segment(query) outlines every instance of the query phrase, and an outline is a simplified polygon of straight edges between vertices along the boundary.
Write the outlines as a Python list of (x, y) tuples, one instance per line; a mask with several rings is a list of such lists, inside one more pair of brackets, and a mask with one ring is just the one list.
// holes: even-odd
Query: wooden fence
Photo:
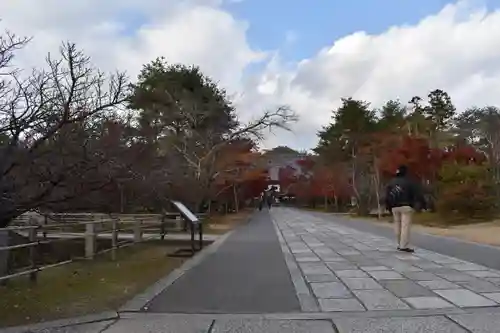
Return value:
[[(8, 228), (0, 228), (0, 251), (0, 282), (4, 282), (10, 279), (28, 275), (31, 281), (36, 282), (38, 272), (70, 263), (79, 260), (92, 260), (99, 254), (110, 253), (112, 260), (116, 260), (118, 249), (130, 246), (153, 239), (163, 240), (169, 230), (183, 230), (186, 226), (179, 213), (151, 214), (124, 214), (112, 215), (87, 213), (69, 214), (49, 214), (27, 213), (17, 218)], [(65, 241), (83, 241), (82, 255), (76, 255), (61, 261), (46, 263), (40, 257), (42, 247)], [(7, 262), (13, 250), (27, 251), (28, 263), (20, 267), (12, 267)], [(98, 246), (98, 241), (101, 238), (109, 240), (107, 246)]]

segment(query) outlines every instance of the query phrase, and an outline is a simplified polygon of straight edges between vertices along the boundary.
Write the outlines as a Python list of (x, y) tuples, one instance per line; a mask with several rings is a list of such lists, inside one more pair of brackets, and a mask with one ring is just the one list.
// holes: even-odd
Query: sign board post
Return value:
[[(190, 227), (191, 241), (191, 253), (193, 256), (195, 252), (201, 250), (203, 246), (203, 228), (202, 223), (199, 218), (188, 209), (184, 204), (179, 201), (172, 201), (173, 206), (178, 210), (182, 217), (184, 219), (189, 222)], [(199, 248), (196, 250), (195, 231), (196, 226), (198, 227), (199, 235)]]

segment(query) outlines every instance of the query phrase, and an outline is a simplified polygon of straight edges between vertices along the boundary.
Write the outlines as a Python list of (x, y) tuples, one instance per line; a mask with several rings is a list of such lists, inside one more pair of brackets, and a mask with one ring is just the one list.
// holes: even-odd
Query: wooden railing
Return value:
[[(79, 260), (91, 260), (100, 254), (110, 253), (112, 260), (116, 260), (118, 249), (130, 246), (153, 239), (164, 240), (168, 230), (174, 229), (182, 230), (184, 221), (178, 213), (152, 214), (125, 214), (113, 215), (82, 213), (76, 214), (51, 214), (43, 215), (35, 213), (27, 213), (17, 219), (7, 228), (0, 228), (0, 235), (4, 240), (17, 239), (17, 243), (0, 246), (0, 254), (3, 254), (4, 263), (0, 262), (0, 282), (4, 282), (10, 279), (28, 275), (31, 281), (36, 282), (38, 272), (70, 263)], [(74, 241), (84, 242), (81, 255), (72, 255), (66, 259), (54, 262), (43, 262), (42, 253), (42, 247), (50, 247), (59, 242), (67, 242)], [(20, 250), (25, 252), (25, 263), (14, 267), (8, 265), (6, 260), (14, 250)], [(98, 244), (99, 239), (109, 240), (108, 244), (104, 246)]]

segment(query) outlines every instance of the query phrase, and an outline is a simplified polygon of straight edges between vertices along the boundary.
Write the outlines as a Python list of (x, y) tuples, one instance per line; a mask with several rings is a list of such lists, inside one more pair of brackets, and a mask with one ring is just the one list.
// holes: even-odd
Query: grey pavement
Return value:
[[(393, 240), (345, 226), (330, 218), (292, 209), (275, 209), (272, 214), (280, 235), (280, 239), (286, 256), (289, 252), (301, 270), (291, 270), (292, 280), (302, 279), (309, 288), (296, 289), (297, 295), (308, 293), (316, 301), (320, 311), (327, 312), (380, 311), (402, 311), (444, 309), (458, 309), (483, 307), (500, 308), (500, 271), (488, 267), (424, 249), (418, 249), (415, 254), (401, 253), (395, 249), (396, 245)], [(303, 304), (302, 309), (310, 312), (310, 307)]]
[(15, 332), (118, 333), (168, 332), (173, 333), (374, 333), (380, 332), (407, 333), (441, 332), (458, 333), (500, 333), (500, 271), (480, 264), (420, 247), (415, 254), (395, 252), (393, 239), (351, 226), (340, 217), (285, 208), (273, 208), (271, 212), (272, 222), (267, 211), (257, 212), (247, 225), (240, 227), (215, 251), (184, 274), (149, 303), (145, 304), (149, 311), (121, 312), (118, 317), (87, 324)]
[(258, 313), (300, 311), (300, 306), (294, 292), (294, 287), (292, 283), (268, 211), (264, 210), (255, 214), (247, 223), (236, 230), (220, 247), (215, 253), (206, 258), (203, 262), (186, 273), (152, 301), (147, 307), (149, 312), (212, 313)]

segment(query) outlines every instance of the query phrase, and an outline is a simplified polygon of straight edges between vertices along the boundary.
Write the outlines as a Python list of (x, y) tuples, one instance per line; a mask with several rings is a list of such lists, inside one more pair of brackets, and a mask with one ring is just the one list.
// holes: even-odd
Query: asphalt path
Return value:
[[(500, 247), (480, 244), (449, 237), (431, 235), (419, 232), (412, 231), (411, 236), (411, 243), (416, 249), (421, 248), (447, 255), (486, 266), (495, 269), (500, 269)], [(332, 214), (316, 212), (311, 212), (311, 214), (327, 218), (336, 223), (364, 232), (386, 237), (393, 241), (395, 236), (393, 232), (392, 225), (388, 224), (387, 226), (379, 225), (366, 220), (351, 218), (346, 218), (339, 214)]]
[(155, 298), (148, 306), (148, 312), (197, 313), (273, 313), (296, 312), (300, 311), (300, 307), (281, 248), (268, 211), (265, 209), (260, 212), (256, 211), (246, 224), (241, 226), (233, 232), (217, 251), (205, 259), (197, 266), (188, 271), (180, 278)]

